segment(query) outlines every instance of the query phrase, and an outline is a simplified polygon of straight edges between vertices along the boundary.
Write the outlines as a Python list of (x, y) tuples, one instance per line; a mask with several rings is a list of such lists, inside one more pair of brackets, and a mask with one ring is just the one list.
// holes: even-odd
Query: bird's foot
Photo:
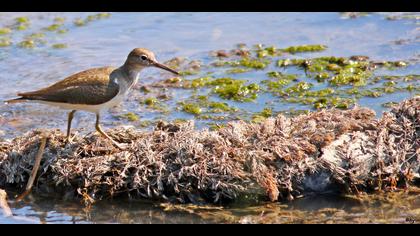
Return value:
[(71, 135), (67, 136), (67, 137), (65, 141), (66, 146), (68, 144), (73, 144), (74, 142), (73, 141), (76, 136), (77, 135), (72, 136)]

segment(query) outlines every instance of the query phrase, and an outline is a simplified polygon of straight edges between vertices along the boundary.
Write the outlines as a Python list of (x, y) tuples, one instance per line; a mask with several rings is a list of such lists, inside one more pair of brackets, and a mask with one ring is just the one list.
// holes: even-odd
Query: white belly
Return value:
[(99, 113), (104, 110), (106, 110), (117, 105), (123, 101), (125, 96), (125, 93), (120, 93), (122, 94), (119, 94), (109, 101), (105, 103), (96, 105), (75, 104), (62, 103), (56, 102), (40, 101), (36, 101), (43, 104), (45, 104), (55, 106), (56, 106), (62, 109), (71, 110), (82, 110), (98, 114)]

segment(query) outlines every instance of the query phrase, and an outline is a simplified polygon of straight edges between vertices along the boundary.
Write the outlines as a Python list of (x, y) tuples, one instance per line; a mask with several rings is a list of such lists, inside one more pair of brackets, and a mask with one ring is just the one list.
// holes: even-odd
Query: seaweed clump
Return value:
[(68, 196), (72, 194), (80, 196), (87, 202), (114, 196), (126, 196), (185, 203), (240, 201), (244, 199), (252, 199), (278, 201), (289, 200), (308, 193), (334, 191), (344, 194), (357, 194), (362, 192), (393, 191), (420, 184), (420, 164), (418, 151), (420, 147), (420, 96), (402, 102), (378, 119), (371, 109), (356, 107), (346, 111), (335, 109), (323, 110), (290, 118), (281, 115), (270, 117), (259, 123), (250, 123), (242, 121), (230, 122), (225, 126), (213, 131), (195, 129), (192, 121), (174, 124), (163, 122), (158, 123), (154, 131), (148, 132), (125, 128), (109, 130), (109, 134), (115, 139), (128, 145), (126, 150), (117, 149), (108, 141), (95, 134), (75, 138), (73, 144), (64, 145), (65, 135), (57, 130), (37, 130), (12, 140), (0, 142), (0, 187), (23, 189), (28, 179), (28, 170), (32, 169), (34, 158), (40, 145), (41, 134), (49, 136), (41, 164), (41, 173), (34, 191), (64, 193)]

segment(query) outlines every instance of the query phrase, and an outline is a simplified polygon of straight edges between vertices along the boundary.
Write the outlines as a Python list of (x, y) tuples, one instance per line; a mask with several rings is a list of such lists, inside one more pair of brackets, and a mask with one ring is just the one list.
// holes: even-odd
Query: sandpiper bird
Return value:
[(51, 105), (57, 106), (61, 108), (71, 110), (68, 116), (67, 136), (66, 141), (71, 142), (70, 136), (71, 124), (74, 114), (78, 110), (82, 110), (92, 112), (96, 114), (96, 123), (95, 127), (98, 132), (110, 140), (118, 147), (123, 147), (119, 143), (115, 141), (102, 130), (99, 123), (101, 111), (105, 110), (118, 104), (122, 101), (132, 87), (138, 80), (140, 71), (147, 67), (156, 67), (178, 74), (178, 72), (162, 64), (157, 61), (153, 52), (143, 48), (135, 48), (129, 54), (124, 64), (118, 68), (108, 67), (94, 68), (83, 71), (70, 76), (48, 87), (35, 91), (22, 93), (18, 93), (19, 98), (6, 101), (6, 103), (14, 103), (26, 101), (34, 101)]

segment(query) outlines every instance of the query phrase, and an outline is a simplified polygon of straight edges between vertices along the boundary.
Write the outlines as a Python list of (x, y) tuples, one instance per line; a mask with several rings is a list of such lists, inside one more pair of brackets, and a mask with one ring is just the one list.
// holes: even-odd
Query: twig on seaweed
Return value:
[(45, 147), (46, 146), (47, 136), (42, 136), (40, 147), (37, 154), (35, 158), (35, 162), (29, 179), (26, 186), (25, 190), (16, 200), (16, 201), (20, 201), (30, 193), (32, 188), (40, 166), (40, 164)]
[(3, 209), (3, 212), (6, 217), (12, 216), (13, 215), (11, 210), (7, 202), (7, 193), (2, 189), (0, 189), (0, 208)]

